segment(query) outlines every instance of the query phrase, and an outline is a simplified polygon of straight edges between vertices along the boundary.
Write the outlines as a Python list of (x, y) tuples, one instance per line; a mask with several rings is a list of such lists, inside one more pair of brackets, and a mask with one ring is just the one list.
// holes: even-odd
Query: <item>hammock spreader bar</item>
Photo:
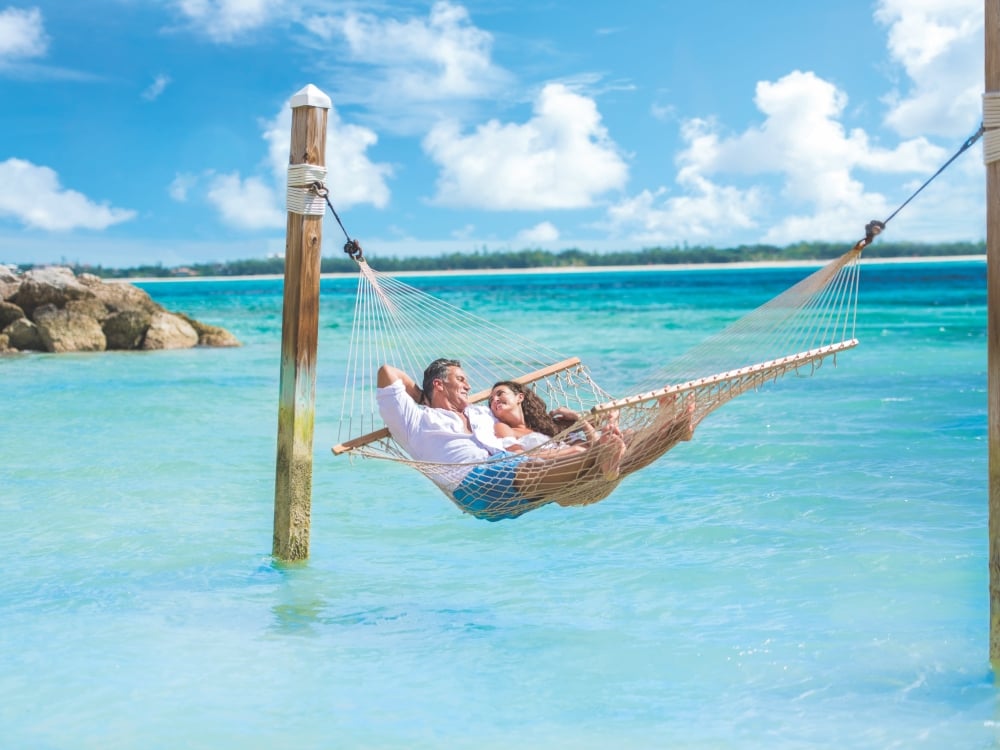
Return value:
[(599, 414), (642, 403), (661, 399), (665, 396), (709, 388), (722, 383), (744, 381), (752, 381), (760, 384), (809, 363), (815, 363), (827, 356), (855, 347), (859, 342), (856, 338), (835, 344), (820, 347), (796, 354), (697, 379), (636, 395), (613, 400), (593, 407), (590, 412)]

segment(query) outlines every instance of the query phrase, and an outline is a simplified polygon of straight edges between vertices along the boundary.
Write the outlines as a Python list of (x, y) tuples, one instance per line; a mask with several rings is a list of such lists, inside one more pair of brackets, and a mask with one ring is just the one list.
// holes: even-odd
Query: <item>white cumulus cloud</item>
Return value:
[(230, 42), (247, 33), (263, 27), (269, 22), (282, 17), (288, 4), (283, 0), (175, 0), (175, 8), (195, 30), (217, 42)]
[(439, 165), (441, 172), (434, 201), (439, 204), (499, 210), (525, 210), (588, 207), (599, 195), (624, 187), (628, 168), (617, 147), (608, 135), (594, 101), (570, 90), (562, 84), (547, 84), (535, 101), (532, 119), (522, 124), (489, 121), (465, 136), (456, 122), (446, 121), (435, 126), (423, 140), (424, 151)]
[[(613, 228), (645, 241), (678, 242), (722, 237), (744, 229), (759, 227), (761, 240), (781, 244), (804, 240), (839, 238), (858, 227), (859, 221), (886, 215), (888, 206), (885, 196), (868, 189), (855, 173), (929, 174), (942, 160), (945, 152), (922, 138), (913, 138), (889, 150), (874, 145), (862, 129), (847, 130), (841, 121), (847, 102), (847, 96), (832, 84), (809, 72), (795, 71), (774, 82), (759, 82), (754, 102), (764, 118), (760, 124), (732, 136), (724, 136), (715, 122), (693, 118), (682, 125), (682, 136), (686, 146), (677, 156), (679, 195), (662, 188), (625, 200), (608, 212)], [(761, 183), (776, 176), (781, 184), (776, 195), (767, 193)], [(779, 203), (783, 217), (768, 225), (768, 210)], [(731, 175), (734, 184), (723, 184), (722, 175)], [(750, 187), (739, 187), (749, 179)]]
[[(342, 122), (335, 107), (330, 108), (327, 119), (326, 162), (328, 171), (326, 185), (337, 209), (363, 204), (369, 204), (382, 209), (388, 204), (390, 193), (386, 180), (393, 174), (390, 165), (371, 161), (366, 152), (377, 143), (378, 137), (370, 128)], [(275, 181), (283, 187), (287, 181), (292, 111), (286, 106), (266, 128), (265, 137), (269, 145), (269, 160)]]
[(195, 175), (185, 173), (183, 174), (177, 174), (174, 179), (168, 187), (168, 193), (172, 199), (178, 202), (186, 202), (190, 191), (196, 186), (198, 180)]
[(24, 160), (12, 158), (0, 163), (0, 216), (10, 217), (28, 227), (50, 231), (65, 231), (77, 229), (88, 229), (101, 230), (134, 218), (135, 211), (111, 207), (104, 203), (96, 203), (79, 192), (64, 188), (60, 183), (57, 173), (49, 167), (36, 165)]
[(903, 136), (922, 134), (951, 137), (971, 133), (979, 123), (983, 85), (983, 0), (879, 0), (875, 14), (876, 20), (888, 27), (888, 49), (891, 59), (901, 65), (907, 74), (909, 86), (905, 89), (892, 91), (887, 97), (889, 108), (885, 118), (886, 124)]
[(273, 187), (259, 177), (242, 178), (237, 172), (232, 174), (216, 175), (212, 180), (206, 196), (219, 212), (224, 222), (230, 225), (250, 230), (272, 228), (283, 225), (287, 215), (283, 209), (279, 208), (276, 193)]
[[(263, 174), (244, 177), (238, 173), (210, 175), (207, 198), (227, 224), (248, 230), (284, 227), (287, 215), (285, 204), (292, 115), (290, 108), (285, 106), (272, 121), (264, 123), (263, 135), (267, 148)], [(335, 109), (328, 110), (326, 163), (328, 171), (325, 183), (335, 207), (339, 210), (360, 204), (368, 204), (381, 208), (388, 204), (390, 193), (386, 180), (393, 174), (389, 165), (372, 162), (365, 152), (378, 141), (375, 133), (364, 127), (343, 123)], [(169, 189), (176, 200), (184, 200), (194, 185), (190, 175), (176, 177)]]
[(686, 188), (685, 194), (673, 196), (664, 188), (645, 190), (610, 207), (608, 211), (608, 220), (613, 234), (627, 237), (634, 241), (652, 244), (664, 243), (705, 242), (710, 244), (736, 229), (749, 229), (756, 226), (755, 217), (761, 204), (760, 190), (753, 188), (748, 190), (716, 185), (703, 177), (692, 175), (681, 185)]
[(434, 3), (427, 19), (413, 18), (402, 21), (365, 14), (349, 13), (344, 19), (340, 30), (346, 40), (355, 61), (379, 66), (393, 72), (383, 83), (392, 86), (395, 93), (409, 100), (481, 96), (484, 83), (497, 76), (491, 61), (492, 35), (472, 25), (468, 12), (464, 7), (443, 1)]
[(546, 221), (538, 224), (530, 228), (523, 230), (516, 235), (516, 241), (529, 244), (541, 244), (553, 242), (558, 240), (560, 236), (558, 229), (550, 222)]
[(0, 65), (6, 62), (40, 57), (46, 54), (49, 40), (44, 30), (41, 12), (38, 8), (24, 9), (10, 7), (0, 12)]
[[(315, 15), (301, 22), (335, 66), (336, 100), (340, 103), (364, 104), (368, 117), (384, 130), (409, 134), (423, 132), (445, 112), (471, 111), (476, 102), (497, 100), (511, 84), (513, 76), (492, 60), (493, 35), (474, 24), (466, 7), (445, 0), (433, 3), (427, 15), (403, 16), (349, 10), (339, 14)], [(336, 43), (336, 56), (329, 54), (331, 46)]]

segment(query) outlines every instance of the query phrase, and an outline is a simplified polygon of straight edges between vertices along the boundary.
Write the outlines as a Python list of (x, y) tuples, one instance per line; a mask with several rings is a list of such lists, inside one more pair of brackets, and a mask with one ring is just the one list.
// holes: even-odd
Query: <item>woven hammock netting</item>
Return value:
[[(359, 277), (338, 444), (333, 452), (406, 463), (430, 479), (465, 512), (489, 520), (511, 518), (548, 503), (570, 506), (588, 505), (607, 497), (622, 480), (689, 438), (705, 417), (731, 399), (790, 373), (810, 376), (826, 359), (858, 344), (854, 336), (860, 254), (865, 242), (859, 242), (854, 248), (630, 387), (625, 395), (609, 393), (592, 379), (588, 366), (568, 353), (554, 351), (375, 270), (358, 257)], [(426, 365), (440, 356), (460, 360), (474, 390), (469, 401), (486, 403), (493, 383), (510, 379), (530, 386), (551, 408), (565, 405), (581, 416), (542, 445), (515, 457), (504, 455), (473, 465), (432, 463), (411, 459), (384, 428), (375, 400), (377, 369), (387, 362), (419, 381)], [(620, 436), (621, 442), (601, 439), (611, 432)], [(583, 446), (570, 451), (559, 450), (569, 445)]]

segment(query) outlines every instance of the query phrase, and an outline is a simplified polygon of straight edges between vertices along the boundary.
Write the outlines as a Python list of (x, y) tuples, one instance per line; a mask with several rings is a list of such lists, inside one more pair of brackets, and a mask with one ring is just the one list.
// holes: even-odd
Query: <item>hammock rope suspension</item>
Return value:
[[(580, 361), (523, 338), (475, 314), (455, 306), (375, 270), (361, 259), (339, 438), (333, 452), (405, 462), (425, 474), (463, 509), (485, 519), (512, 517), (543, 504), (586, 505), (606, 497), (624, 477), (645, 466), (691, 436), (696, 426), (710, 413), (737, 396), (789, 374), (810, 375), (827, 359), (858, 344), (854, 332), (861, 247), (857, 247), (626, 390), (633, 395), (615, 396), (596, 383), (588, 367)], [(418, 376), (429, 362), (441, 356), (458, 358), (473, 385), (486, 388), (501, 380), (525, 382), (551, 407), (566, 406), (581, 416), (546, 443), (527, 452), (528, 459), (519, 463), (520, 480), (518, 496), (512, 499), (486, 486), (473, 503), (455, 493), (455, 479), (471, 467), (411, 460), (383, 427), (375, 401), (375, 374), (380, 364), (389, 363)], [(594, 454), (591, 462), (546, 458), (546, 452), (582, 441), (588, 426), (600, 433), (610, 430), (621, 433), (626, 447), (616, 473), (605, 472), (613, 447), (601, 443), (582, 446)], [(503, 459), (482, 462), (483, 476), (503, 478)], [(567, 474), (560, 483), (552, 479), (553, 466)], [(474, 402), (487, 399), (488, 389), (469, 397)]]
[[(333, 453), (403, 462), (424, 474), (464, 511), (489, 520), (514, 517), (551, 501), (565, 506), (586, 505), (603, 499), (625, 478), (688, 439), (706, 416), (735, 397), (788, 375), (810, 376), (826, 361), (859, 344), (855, 334), (861, 254), (895, 215), (983, 134), (983, 127), (886, 219), (867, 223), (864, 238), (840, 256), (675, 359), (630, 385), (622, 397), (604, 391), (583, 362), (505, 329), (482, 316), (451, 304), (370, 267), (358, 242), (350, 237), (321, 183), (313, 187), (334, 215), (347, 239), (344, 250), (357, 264), (359, 272), (339, 434)], [(579, 416), (546, 442), (512, 458), (504, 454), (473, 464), (450, 464), (413, 460), (382, 424), (375, 398), (377, 369), (387, 363), (418, 377), (428, 363), (442, 356), (459, 360), (473, 386), (488, 388), (495, 382), (511, 380), (528, 386), (552, 408), (566, 406)], [(489, 389), (469, 396), (473, 403), (487, 400)], [(1000, 100), (995, 107), (1000, 124)]]

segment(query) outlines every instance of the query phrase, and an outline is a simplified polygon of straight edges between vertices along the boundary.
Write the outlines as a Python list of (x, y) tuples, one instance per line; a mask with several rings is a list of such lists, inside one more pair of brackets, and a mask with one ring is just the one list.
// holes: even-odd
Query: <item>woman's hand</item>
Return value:
[(579, 414), (576, 412), (564, 406), (551, 410), (550, 415), (555, 421), (563, 421), (567, 423), (571, 423), (576, 422), (579, 418)]

